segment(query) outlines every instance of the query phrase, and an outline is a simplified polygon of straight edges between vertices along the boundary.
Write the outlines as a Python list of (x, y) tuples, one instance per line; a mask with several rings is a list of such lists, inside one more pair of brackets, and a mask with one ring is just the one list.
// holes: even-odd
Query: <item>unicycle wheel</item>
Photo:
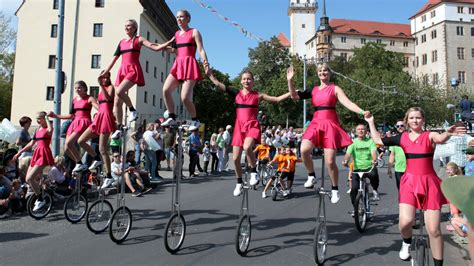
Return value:
[(28, 214), (33, 218), (37, 220), (39, 220), (47, 216), (51, 210), (53, 202), (52, 197), (49, 193), (43, 193), (43, 199), (45, 202), (44, 206), (40, 208), (35, 210), (35, 203), (37, 199), (37, 195), (35, 194), (32, 195), (28, 198), (27, 205)]
[(87, 211), (88, 203), (87, 198), (77, 192), (73, 192), (67, 199), (64, 205), (64, 214), (67, 220), (72, 223), (76, 223), (82, 220), (85, 216)]
[(120, 206), (113, 214), (109, 226), (109, 235), (112, 241), (118, 244), (122, 243), (127, 237), (131, 229), (132, 225), (132, 216), (131, 212), (129, 208), (125, 206)]
[(237, 225), (235, 244), (236, 249), (237, 253), (241, 256), (245, 256), (248, 250), (251, 238), (251, 224), (250, 217), (247, 215), (243, 215), (239, 220), (238, 227)]
[(313, 249), (315, 261), (318, 265), (323, 265), (326, 257), (327, 245), (328, 238), (327, 231), (326, 223), (324, 222), (318, 221), (315, 228), (314, 237)]
[(180, 248), (184, 241), (185, 236), (186, 232), (186, 223), (183, 215), (175, 213), (169, 219), (165, 228), (165, 234), (164, 241), (166, 250), (172, 254), (175, 254)]
[(88, 229), (92, 232), (97, 234), (105, 231), (108, 227), (110, 223), (112, 214), (113, 214), (113, 209), (112, 205), (109, 201), (105, 200), (98, 200), (91, 205), (87, 212), (86, 218), (86, 222)]

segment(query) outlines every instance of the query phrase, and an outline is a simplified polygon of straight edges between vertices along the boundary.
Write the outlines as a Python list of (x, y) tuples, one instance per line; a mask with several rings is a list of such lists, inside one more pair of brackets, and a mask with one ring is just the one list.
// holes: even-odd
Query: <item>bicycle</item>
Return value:
[(314, 234), (313, 248), (313, 252), (315, 261), (318, 265), (323, 265), (326, 257), (328, 238), (326, 221), (325, 198), (326, 196), (331, 197), (331, 190), (324, 189), (324, 155), (322, 156), (321, 179), (321, 183), (320, 187), (315, 188), (316, 195), (319, 199), (317, 210), (316, 223)]
[[(105, 190), (99, 188), (98, 193), (98, 198), (90, 207), (87, 212), (86, 217), (86, 225), (90, 231), (96, 234), (104, 232), (109, 226), (111, 219), (112, 213), (114, 212), (112, 204), (107, 200), (105, 198)], [(100, 180), (100, 184), (102, 184), (104, 180), (103, 174), (99, 175)]]
[(88, 203), (87, 197), (83, 195), (82, 190), (82, 185), (84, 178), (85, 174), (87, 179), (87, 176), (88, 171), (84, 170), (80, 172), (73, 172), (72, 174), (75, 181), (75, 189), (67, 199), (64, 205), (64, 214), (67, 220), (73, 224), (78, 222), (82, 220), (85, 216), (87, 211)]
[(273, 167), (270, 165), (261, 160), (258, 160), (258, 166), (257, 164), (259, 176), (261, 180), (262, 187), (265, 188), (269, 178), (273, 175)]
[(245, 256), (248, 250), (251, 238), (251, 223), (248, 205), (248, 191), (251, 187), (248, 179), (249, 173), (249, 169), (245, 160), (243, 164), (244, 170), (242, 191), (243, 191), (240, 211), (238, 224), (236, 229), (235, 242), (235, 246), (237, 253), (241, 256)]
[[(117, 208), (113, 213), (108, 227), (109, 229), (109, 235), (112, 241), (118, 244), (122, 243), (127, 237), (130, 232), (132, 225), (132, 214), (129, 208), (125, 204), (125, 180), (124, 173), (125, 175), (126, 149), (126, 138), (128, 130), (131, 126), (131, 121), (127, 123), (127, 126), (122, 128), (122, 158), (121, 177), (119, 181), (120, 187), (120, 191), (117, 195)], [(127, 111), (124, 111), (125, 118), (127, 118)]]
[(173, 172), (172, 198), (171, 209), (171, 214), (165, 228), (165, 233), (164, 242), (166, 250), (172, 254), (175, 254), (180, 248), (183, 244), (186, 232), (186, 223), (184, 217), (180, 211), (180, 188), (182, 176), (183, 156), (183, 151), (182, 138), (185, 125), (175, 125), (170, 129), (177, 130), (177, 142), (175, 146), (176, 153), (175, 160), (175, 164)]
[(413, 243), (411, 246), (413, 257), (412, 255), (411, 264), (414, 266), (420, 266), (429, 265), (430, 257), (430, 253), (429, 249), (430, 249), (429, 237), (425, 233), (424, 229), (425, 225), (424, 218), (424, 211), (420, 209), (419, 222), (419, 234), (413, 237)]
[(360, 170), (358, 171), (354, 170), (353, 173), (359, 175), (359, 187), (357, 195), (354, 202), (354, 221), (357, 229), (361, 234), (365, 231), (367, 225), (367, 221), (370, 219), (373, 214), (370, 208), (371, 208), (369, 193), (369, 188), (368, 183), (370, 183), (366, 174), (368, 174), (373, 171), (375, 165), (372, 165), (372, 167), (365, 171)]
[(386, 162), (385, 163), (385, 159), (382, 157), (378, 157), (377, 160), (377, 167), (380, 168), (384, 167)]
[(275, 180), (273, 181), (273, 185), (271, 189), (271, 196), (273, 201), (276, 201), (279, 195), (282, 197), (285, 197), (284, 190), (282, 189), (280, 177), (282, 173), (279, 173), (275, 174)]

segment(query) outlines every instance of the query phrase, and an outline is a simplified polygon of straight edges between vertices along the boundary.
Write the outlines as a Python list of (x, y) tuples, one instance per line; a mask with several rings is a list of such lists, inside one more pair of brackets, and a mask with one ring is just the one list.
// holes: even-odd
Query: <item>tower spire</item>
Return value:
[(332, 31), (332, 30), (329, 24), (329, 19), (326, 14), (326, 7), (325, 0), (323, 0), (323, 11), (322, 15), (320, 19), (320, 26), (318, 27), (318, 31), (325, 31), (327, 30)]

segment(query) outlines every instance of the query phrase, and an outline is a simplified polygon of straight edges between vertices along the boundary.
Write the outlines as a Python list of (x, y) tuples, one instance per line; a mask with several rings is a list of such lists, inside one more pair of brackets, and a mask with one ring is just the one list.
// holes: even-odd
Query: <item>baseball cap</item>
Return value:
[(205, 141), (205, 144), (209, 144), (209, 141)]

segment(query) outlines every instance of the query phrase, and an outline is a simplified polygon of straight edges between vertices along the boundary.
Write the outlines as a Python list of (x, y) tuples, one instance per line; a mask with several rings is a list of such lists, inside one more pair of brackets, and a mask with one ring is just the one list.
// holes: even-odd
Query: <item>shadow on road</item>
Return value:
[(0, 243), (5, 243), (5, 242), (21, 240), (29, 239), (47, 236), (49, 234), (39, 234), (31, 233), (19, 232), (15, 232), (13, 233), (4, 233), (0, 234)]
[(268, 255), (277, 251), (281, 249), (281, 247), (274, 245), (268, 245), (266, 246), (259, 247), (249, 250), (247, 253), (246, 257), (252, 258), (253, 257), (258, 257)]
[(215, 244), (207, 243), (202, 243), (204, 244), (199, 244), (188, 247), (187, 247), (180, 249), (176, 255), (187, 255), (202, 252), (210, 249), (215, 247), (216, 246)]

